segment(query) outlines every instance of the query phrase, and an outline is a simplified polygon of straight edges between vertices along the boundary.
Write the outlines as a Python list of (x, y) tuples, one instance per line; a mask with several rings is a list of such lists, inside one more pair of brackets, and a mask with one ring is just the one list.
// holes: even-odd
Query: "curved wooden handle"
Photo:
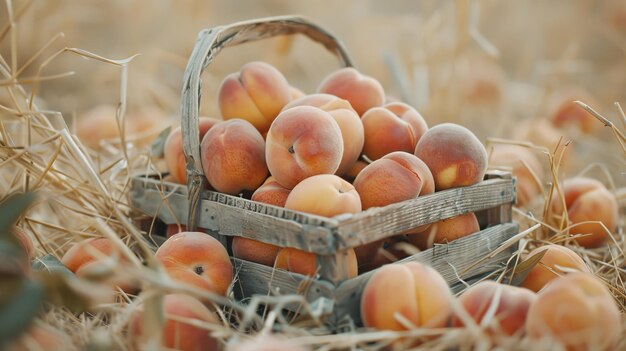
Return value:
[(336, 55), (343, 66), (352, 66), (351, 61), (342, 43), (330, 33), (304, 18), (295, 16), (281, 16), (234, 23), (230, 25), (211, 28), (200, 32), (194, 48), (186, 67), (182, 88), (181, 113), (181, 127), (183, 139), (183, 151), (186, 161), (187, 183), (189, 202), (189, 208), (187, 222), (187, 230), (195, 230), (200, 209), (201, 194), (207, 181), (204, 175), (200, 153), (200, 145), (198, 119), (201, 94), (201, 75), (221, 49), (231, 46), (281, 35), (302, 34), (321, 44), (329, 51)]

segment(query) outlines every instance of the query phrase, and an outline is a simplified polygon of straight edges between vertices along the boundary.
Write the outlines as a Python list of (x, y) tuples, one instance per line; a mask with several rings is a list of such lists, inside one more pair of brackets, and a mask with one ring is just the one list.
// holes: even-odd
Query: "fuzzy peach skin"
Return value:
[(271, 267), (273, 267), (280, 248), (281, 247), (259, 241), (242, 237), (233, 237), (232, 244), (232, 251), (234, 257), (261, 264)]
[(314, 106), (328, 112), (335, 120), (338, 124), (342, 134), (344, 150), (340, 164), (335, 174), (342, 176), (349, 171), (361, 155), (364, 143), (364, 130), (361, 120), (348, 101), (329, 94), (312, 94), (293, 101), (286, 105), (284, 110), (297, 106)]
[(541, 193), (541, 187), (534, 178), (533, 173), (542, 181), (543, 172), (543, 168), (540, 162), (533, 152), (529, 149), (524, 147), (513, 145), (497, 145), (489, 149), (489, 167), (493, 169), (500, 167), (504, 167), (510, 169), (514, 177), (516, 177), (517, 203), (520, 207), (526, 206), (534, 198)]
[[(183, 148), (181, 127), (177, 127), (170, 132), (164, 146), (164, 158), (168, 169), (175, 182), (182, 184), (186, 184), (186, 163), (183, 152)], [(217, 119), (208, 117), (199, 117), (199, 140), (201, 141), (206, 133), (215, 125), (221, 121)]]
[(470, 212), (465, 214), (439, 221), (432, 224), (427, 230), (420, 233), (407, 235), (407, 240), (422, 250), (425, 250), (433, 247), (434, 243), (449, 243), (466, 236), (480, 231), (479, 223), (474, 213)]
[(361, 116), (371, 108), (383, 105), (385, 97), (384, 89), (380, 83), (374, 78), (364, 75), (355, 69), (350, 67), (348, 68), (343, 68), (332, 73), (324, 79), (318, 88), (318, 92), (334, 95), (348, 101), (357, 113)]
[(435, 181), (436, 191), (471, 185), (482, 181), (487, 167), (487, 156), (486, 149), (477, 137), (468, 129), (460, 125), (451, 123), (444, 123), (435, 126), (428, 130), (419, 141), (415, 150), (415, 154), (426, 163), (431, 171)]
[(424, 162), (417, 157), (409, 153), (399, 151), (391, 153), (365, 167), (357, 176), (354, 182), (355, 188), (359, 194), (361, 199), (363, 210), (375, 207), (382, 207), (390, 204), (415, 198), (421, 195), (432, 193), (434, 190), (434, 181), (429, 169)]
[(354, 181), (358, 175), (369, 163), (363, 160), (358, 160), (351, 168), (343, 177), (347, 182), (353, 183)]
[(526, 323), (527, 334), (533, 339), (548, 339), (561, 344), (566, 349), (571, 351), (586, 350), (613, 350), (620, 339), (622, 330), (620, 311), (613, 297), (603, 282), (591, 274), (587, 273), (571, 273), (561, 279), (555, 280), (538, 293), (537, 300), (531, 306), (528, 312)]
[(228, 253), (221, 243), (208, 234), (197, 232), (184, 232), (173, 235), (160, 246), (155, 255), (156, 259), (162, 263), (166, 272), (173, 280), (218, 294), (225, 295), (233, 279), (233, 268)]
[(57, 351), (63, 351), (72, 350), (73, 348), (70, 338), (65, 334), (60, 331), (43, 324), (35, 324), (23, 335), (17, 340), (9, 344), (7, 351), (30, 351), (34, 350)]
[(584, 134), (591, 134), (597, 130), (604, 125), (574, 101), (581, 101), (593, 107), (597, 107), (598, 103), (594, 97), (585, 90), (576, 88), (568, 88), (553, 93), (549, 98), (548, 105), (548, 115), (550, 120), (556, 127), (561, 128), (574, 127)]
[[(578, 224), (589, 221), (598, 221), (604, 224), (611, 233), (615, 233), (617, 228), (618, 216), (618, 205), (615, 196), (610, 192), (606, 188), (603, 184), (596, 180), (590, 178), (580, 177), (575, 177), (564, 180), (562, 184), (562, 189), (565, 199), (565, 206), (570, 225), (576, 225), (569, 230), (570, 235), (580, 234), (585, 236), (578, 237), (574, 240), (580, 245), (589, 248), (595, 248), (604, 245), (609, 236), (600, 224), (594, 223)], [(552, 212), (554, 215), (553, 222), (558, 223), (560, 222), (557, 216), (561, 217), (564, 211), (562, 202), (555, 193), (552, 202)]]
[(245, 64), (239, 72), (228, 75), (224, 80), (219, 88), (218, 103), (222, 117), (226, 120), (236, 118), (244, 119), (251, 123), (261, 134), (265, 133), (281, 110), (291, 99), (292, 89), (284, 76), (275, 67), (263, 62), (256, 61)]
[(251, 199), (252, 201), (256, 201), (280, 207), (284, 207), (291, 190), (286, 188), (276, 181), (275, 177), (269, 176), (266, 180), (261, 187), (260, 187), (252, 194)]
[(537, 248), (529, 252), (527, 256), (529, 258), (544, 251), (545, 253), (541, 259), (530, 271), (520, 286), (536, 292), (540, 291), (545, 285), (551, 281), (567, 274), (567, 270), (575, 270), (590, 273), (590, 270), (580, 256), (570, 249), (560, 245), (553, 244), (549, 244)]
[[(525, 330), (526, 317), (529, 309), (536, 299), (536, 294), (526, 289), (508, 285), (501, 284), (493, 281), (483, 281), (471, 287), (462, 294), (458, 299), (461, 305), (473, 320), (479, 325), (486, 324), (487, 330), (491, 333), (497, 334), (502, 333), (510, 336), (523, 334)], [(464, 325), (461, 319), (454, 315), (452, 322), (453, 327), (463, 327)], [(489, 312), (493, 307), (495, 303), (495, 308), (494, 312)]]
[(385, 265), (375, 272), (367, 283), (363, 291), (361, 301), (361, 317), (365, 326), (371, 328), (401, 331), (407, 328), (396, 319), (394, 315), (399, 314), (413, 325), (417, 327), (435, 328), (446, 326), (451, 313), (450, 305), (453, 298), (452, 294), (446, 282), (439, 273), (429, 266), (416, 262), (410, 262), (402, 264), (395, 264)]
[(283, 186), (292, 190), (299, 182), (308, 177), (319, 174), (334, 174), (339, 167), (343, 153), (343, 141), (340, 127), (329, 113), (318, 108), (310, 106), (297, 106), (282, 112), (273, 122), (268, 133), (266, 141), (266, 155), (267, 165), (272, 176)]
[[(183, 351), (216, 351), (220, 349), (218, 341), (209, 335), (210, 331), (204, 327), (193, 325), (193, 323), (211, 324), (218, 325), (219, 321), (216, 315), (207, 309), (203, 303), (196, 299), (190, 296), (182, 294), (170, 294), (163, 297), (163, 308), (165, 316), (165, 323), (162, 330), (162, 338), (160, 346), (165, 348)], [(135, 350), (143, 349), (141, 344), (148, 342), (143, 335), (143, 305), (140, 305), (133, 313), (129, 322), (129, 333)]]
[(336, 175), (324, 174), (310, 177), (305, 179), (296, 185), (289, 195), (285, 204), (285, 208), (297, 211), (328, 217), (346, 213), (356, 213), (361, 211), (361, 200), (354, 186)]
[[(293, 248), (286, 247), (280, 249), (276, 259), (275, 268), (285, 270), (291, 272), (314, 277), (318, 274), (317, 266), (317, 256), (313, 253), (308, 252)], [(358, 276), (358, 265), (356, 255), (352, 248), (342, 251), (342, 256), (343, 262), (347, 268), (348, 278), (352, 278)]]
[(201, 143), (201, 155), (204, 174), (207, 178), (209, 183), (215, 190), (232, 195), (236, 195), (246, 190), (253, 191), (260, 187), (268, 176), (268, 171), (265, 158), (265, 142), (262, 136), (249, 122), (239, 119), (233, 119), (216, 124), (206, 133)]
[(418, 142), (422, 136), (428, 129), (428, 125), (422, 116), (412, 107), (406, 104), (400, 102), (388, 103), (382, 107), (375, 107), (370, 109), (362, 116), (362, 120), (365, 136), (365, 141), (363, 149), (363, 154), (371, 160), (375, 160), (395, 151), (401, 151), (413, 153)]

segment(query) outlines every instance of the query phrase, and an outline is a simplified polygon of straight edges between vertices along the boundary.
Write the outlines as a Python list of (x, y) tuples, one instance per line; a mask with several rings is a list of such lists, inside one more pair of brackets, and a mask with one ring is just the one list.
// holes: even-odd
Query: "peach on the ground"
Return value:
[(425, 231), (414, 234), (407, 235), (407, 240), (422, 250), (432, 248), (434, 243), (444, 244), (477, 232), (480, 230), (478, 221), (474, 213), (470, 212), (465, 214), (439, 221), (432, 224)]
[(228, 253), (222, 244), (208, 234), (197, 232), (184, 232), (173, 235), (160, 246), (155, 255), (156, 259), (160, 261), (168, 275), (175, 281), (218, 294), (225, 295), (233, 279), (233, 268)]
[(537, 176), (539, 181), (542, 181), (543, 172), (543, 168), (537, 157), (530, 149), (521, 146), (501, 144), (489, 149), (489, 167), (493, 169), (500, 167), (504, 167), (509, 168), (512, 174), (516, 179), (517, 201), (518, 205), (522, 207), (530, 203), (531, 200), (541, 193), (541, 186), (534, 177)]
[(418, 142), (422, 136), (428, 129), (428, 125), (422, 116), (412, 107), (406, 104), (399, 102), (393, 102), (380, 107), (374, 107), (367, 111), (362, 117), (365, 139), (363, 150), (363, 154), (371, 160), (379, 159), (388, 154), (395, 151), (401, 151), (413, 153)]
[(382, 85), (375, 79), (361, 73), (355, 69), (351, 68), (343, 68), (332, 73), (324, 79), (318, 88), (318, 92), (334, 95), (349, 101), (354, 110), (361, 116), (368, 110), (373, 107), (382, 106), (385, 100), (385, 94)]
[(546, 252), (541, 259), (530, 271), (520, 286), (536, 292), (540, 291), (546, 284), (555, 279), (565, 275), (571, 270), (575, 270), (583, 272), (591, 272), (582, 258), (569, 248), (559, 245), (553, 244), (549, 244), (536, 248), (528, 253), (527, 258), (531, 257), (542, 252)]
[(235, 118), (247, 120), (262, 134), (266, 132), (283, 107), (291, 100), (292, 88), (279, 70), (269, 64), (262, 62), (256, 61), (245, 64), (240, 71), (226, 76), (219, 89), (218, 103), (222, 118), (226, 120)]
[(334, 174), (339, 167), (343, 153), (343, 141), (339, 125), (329, 113), (318, 108), (310, 106), (297, 106), (282, 112), (273, 122), (266, 139), (266, 155), (267, 165), (272, 176), (284, 187), (291, 189), (304, 179), (317, 174)]
[(567, 88), (553, 93), (549, 98), (548, 105), (548, 115), (550, 120), (556, 127), (563, 128), (572, 127), (576, 128), (583, 133), (588, 134), (592, 133), (604, 125), (583, 108), (574, 101), (580, 101), (593, 107), (598, 108), (598, 102), (586, 90), (575, 88)]
[(262, 184), (268, 176), (268, 171), (265, 158), (265, 142), (259, 132), (247, 121), (240, 119), (232, 119), (216, 124), (206, 133), (201, 143), (201, 154), (204, 173), (209, 183), (215, 190), (232, 195), (238, 194), (245, 190), (254, 191)]

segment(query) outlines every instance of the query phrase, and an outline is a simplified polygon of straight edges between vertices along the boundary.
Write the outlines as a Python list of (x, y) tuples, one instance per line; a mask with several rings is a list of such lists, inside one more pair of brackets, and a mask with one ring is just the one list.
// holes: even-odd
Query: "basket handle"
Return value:
[(183, 138), (183, 153), (186, 161), (187, 183), (189, 205), (187, 223), (188, 230), (195, 230), (200, 210), (201, 193), (207, 181), (204, 175), (200, 153), (200, 147), (198, 119), (201, 94), (201, 74), (222, 48), (281, 35), (304, 34), (312, 40), (321, 44), (329, 51), (335, 55), (343, 66), (352, 66), (352, 63), (342, 43), (329, 32), (301, 17), (295, 16), (280, 16), (240, 22), (225, 26), (202, 30), (199, 34), (195, 45), (185, 70), (181, 97), (181, 129)]

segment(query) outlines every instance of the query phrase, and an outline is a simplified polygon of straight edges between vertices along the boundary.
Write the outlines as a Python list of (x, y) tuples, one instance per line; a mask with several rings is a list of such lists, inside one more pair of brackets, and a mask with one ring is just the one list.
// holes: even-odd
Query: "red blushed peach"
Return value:
[(447, 323), (451, 312), (450, 304), (453, 298), (452, 294), (446, 282), (440, 274), (429, 266), (416, 262), (411, 262), (403, 264), (393, 264), (384, 266), (374, 273), (363, 290), (361, 301), (361, 317), (366, 327), (389, 330), (406, 330), (407, 328), (396, 317), (397, 313), (414, 326), (430, 328), (444, 327)]
[(369, 163), (363, 160), (358, 160), (344, 176), (343, 176), (345, 180), (351, 183), (353, 183), (356, 178), (358, 175)]
[(567, 270), (577, 270), (583, 272), (591, 272), (580, 256), (570, 249), (560, 245), (549, 244), (542, 246), (531, 251), (526, 257), (531, 257), (542, 252), (546, 252), (541, 259), (530, 271), (520, 286), (536, 292), (540, 291), (546, 284), (555, 279), (567, 274)]
[(554, 125), (559, 128), (574, 127), (583, 133), (587, 134), (595, 132), (603, 124), (580, 106), (573, 101), (579, 100), (593, 107), (597, 107), (597, 101), (587, 92), (581, 89), (567, 89), (553, 93), (549, 100), (549, 110), (548, 114), (549, 118)]
[(372, 207), (382, 207), (390, 204), (415, 198), (420, 195), (431, 193), (434, 189), (434, 181), (428, 168), (423, 161), (411, 154), (404, 152), (393, 152), (374, 162), (364, 168), (358, 175), (354, 182), (354, 185), (361, 198), (362, 206), (364, 210)]
[(342, 176), (348, 172), (360, 156), (363, 148), (364, 140), (364, 132), (361, 120), (348, 101), (339, 98), (333, 95), (327, 94), (312, 94), (293, 101), (286, 105), (284, 110), (297, 106), (310, 106), (317, 107), (329, 113), (336, 121), (341, 131), (344, 150), (340, 164), (335, 174)]
[(73, 349), (73, 348), (70, 338), (65, 334), (60, 331), (47, 326), (36, 324), (30, 328), (26, 334), (22, 336), (16, 341), (8, 345), (8, 349), (5, 351), (30, 351), (34, 350), (57, 351), (64, 351)]
[(291, 190), (284, 187), (279, 183), (278, 183), (274, 177), (270, 176), (266, 180), (261, 187), (260, 187), (252, 194), (251, 199), (252, 201), (256, 201), (280, 207), (284, 207)]
[(528, 335), (533, 339), (546, 339), (558, 342), (567, 350), (613, 350), (622, 336), (622, 327), (620, 312), (613, 297), (602, 281), (588, 273), (571, 273), (561, 279), (556, 280), (547, 285), (542, 291), (538, 293), (537, 300), (531, 305), (527, 315), (526, 328)]
[[(210, 331), (201, 325), (204, 324), (220, 324), (216, 315), (210, 311), (198, 300), (190, 296), (179, 294), (164, 295), (163, 306), (166, 320), (162, 330), (162, 337), (161, 346), (170, 349), (174, 349), (184, 351), (215, 351), (219, 350), (219, 344), (217, 340), (210, 336)], [(129, 324), (129, 334), (136, 349), (142, 349), (142, 344), (148, 342), (143, 335), (143, 304), (138, 309), (133, 312)]]
[(292, 95), (292, 88), (282, 74), (275, 67), (263, 62), (250, 62), (243, 66), (240, 72), (231, 74), (225, 78), (220, 87), (218, 101), (221, 114), (224, 120), (236, 118), (244, 119), (251, 123), (260, 133), (265, 133), (281, 110), (290, 100)]
[(234, 257), (268, 266), (273, 267), (280, 247), (270, 244), (242, 237), (234, 237), (232, 243), (232, 251)]
[(427, 123), (421, 115), (412, 107), (406, 104), (399, 102), (386, 104), (384, 107), (376, 107), (369, 110), (362, 116), (362, 120), (365, 136), (365, 141), (363, 149), (363, 154), (367, 156), (370, 160), (375, 160), (395, 151), (401, 151), (413, 153), (417, 144), (421, 137), (428, 129)]
[[(275, 267), (278, 269), (286, 270), (291, 272), (314, 277), (317, 275), (317, 256), (313, 253), (308, 252), (293, 248), (287, 247), (280, 249), (277, 256)], [(358, 265), (356, 255), (353, 249), (350, 248), (342, 252), (347, 268), (348, 278), (352, 278), (358, 276)]]
[(203, 169), (210, 185), (218, 191), (233, 195), (238, 194), (245, 190), (254, 191), (264, 182), (268, 175), (268, 171), (265, 160), (265, 142), (259, 132), (248, 121), (237, 119), (233, 119), (217, 124), (206, 133), (201, 143), (201, 153)]
[(487, 156), (486, 149), (477, 137), (468, 129), (457, 124), (449, 123), (442, 123), (428, 130), (419, 141), (415, 150), (415, 155), (425, 162), (431, 171), (435, 181), (436, 191), (471, 185), (482, 181), (487, 167)]
[[(605, 188), (603, 184), (593, 179), (582, 177), (566, 179), (562, 184), (562, 189), (565, 199), (565, 205), (570, 225), (576, 225), (569, 230), (570, 235), (584, 235), (575, 239), (579, 245), (589, 248), (601, 247), (606, 241), (608, 234), (600, 224), (594, 223), (583, 223), (590, 221), (599, 221), (612, 233), (616, 232), (618, 217), (618, 206), (614, 195)], [(564, 211), (562, 203), (555, 192), (552, 202), (552, 212), (556, 217), (560, 217)], [(559, 223), (558, 218), (554, 218), (552, 222)]]
[(422, 250), (432, 248), (434, 243), (448, 243), (465, 236), (478, 232), (480, 229), (478, 221), (474, 213), (469, 213), (454, 217), (433, 223), (426, 231), (415, 234), (407, 235), (407, 240)]
[[(492, 281), (483, 281), (471, 287), (462, 294), (459, 298), (459, 302), (472, 319), (479, 325), (486, 324), (487, 330), (491, 333), (503, 333), (510, 336), (523, 334), (528, 310), (532, 304), (536, 299), (536, 294), (526, 289), (497, 283)], [(461, 327), (464, 325), (460, 318), (454, 317), (452, 323), (454, 327)], [(492, 308), (494, 312), (489, 312)]]
[(173, 280), (218, 294), (225, 295), (233, 279), (233, 269), (227, 252), (220, 242), (207, 234), (198, 232), (183, 232), (174, 235), (165, 241), (157, 251), (155, 256), (163, 265), (166, 272)]
[(349, 101), (354, 110), (361, 116), (371, 108), (383, 105), (385, 96), (384, 90), (381, 84), (373, 78), (362, 74), (353, 68), (343, 68), (329, 75), (319, 86), (318, 92), (334, 95)]
[(528, 148), (512, 145), (498, 145), (490, 149), (489, 162), (489, 166), (492, 168), (504, 167), (512, 169), (512, 173), (516, 178), (517, 201), (518, 205), (522, 207), (530, 203), (531, 200), (541, 193), (541, 188), (533, 175), (533, 173), (541, 180), (543, 173), (543, 169), (537, 157)]
[(305, 179), (296, 185), (289, 195), (285, 204), (285, 208), (298, 211), (329, 217), (346, 213), (356, 213), (361, 211), (361, 200), (355, 188), (349, 183), (336, 175), (324, 174), (310, 177)]
[(289, 189), (295, 187), (301, 180), (317, 174), (334, 174), (339, 167), (343, 153), (343, 142), (339, 126), (329, 113), (313, 106), (297, 106), (284, 111), (274, 120), (267, 136), (266, 156), (267, 164), (271, 174), (280, 184)]
[[(182, 184), (186, 184), (187, 179), (186, 176), (186, 162), (183, 153), (182, 134), (180, 126), (171, 131), (165, 143), (164, 150), (164, 158), (168, 169), (175, 182)], [(202, 140), (207, 131), (221, 121), (216, 119), (207, 117), (201, 117), (199, 120), (199, 140)]]

